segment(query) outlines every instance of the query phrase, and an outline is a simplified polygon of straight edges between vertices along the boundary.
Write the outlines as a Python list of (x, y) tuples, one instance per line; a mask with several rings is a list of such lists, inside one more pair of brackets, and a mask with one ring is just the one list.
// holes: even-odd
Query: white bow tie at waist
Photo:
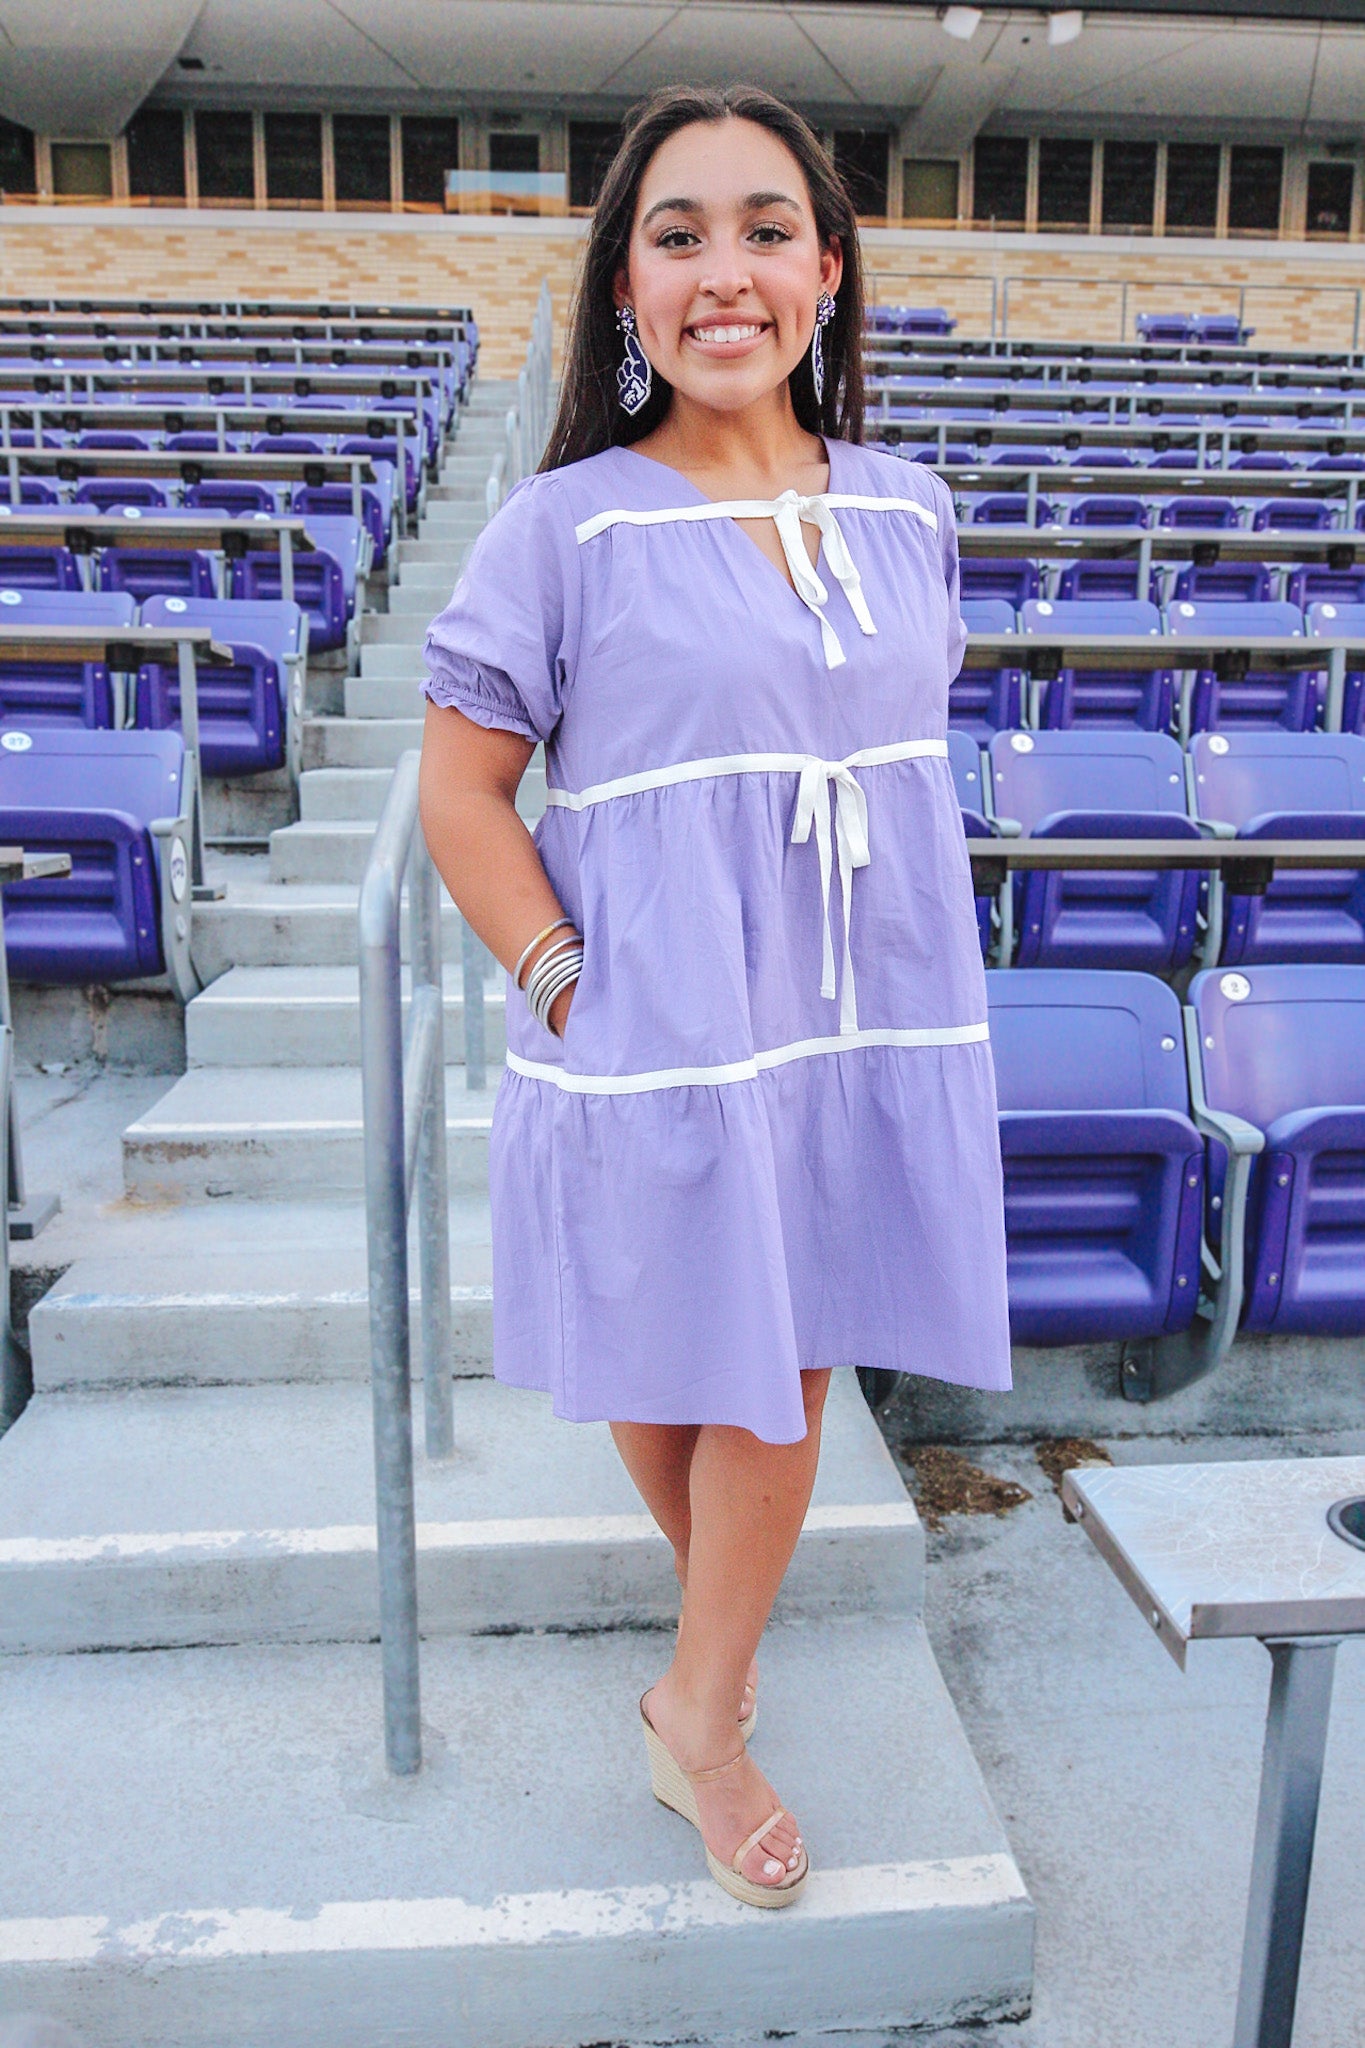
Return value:
[[(834, 669), (847, 660), (837, 634), (823, 611), (830, 593), (810, 561), (800, 529), (803, 522), (811, 524), (820, 531), (827, 564), (843, 591), (865, 636), (877, 634), (864, 594), (860, 576), (834, 512), (823, 496), (802, 496), (790, 489), (763, 510), (770, 511), (797, 594), (819, 620), (827, 668)], [(736, 508), (735, 517), (746, 516)]]
[[(809, 759), (801, 769), (791, 840), (794, 845), (807, 842), (814, 822), (823, 909), (823, 935), (821, 996), (831, 1000), (836, 994), (834, 952), (830, 910), (830, 895), (833, 858), (832, 837), (837, 849), (843, 913), (843, 968), (839, 1026), (841, 1034), (857, 1030), (856, 992), (850, 941), (853, 871), (871, 863), (866, 794), (847, 763)], [(820, 801), (827, 785), (828, 801)]]

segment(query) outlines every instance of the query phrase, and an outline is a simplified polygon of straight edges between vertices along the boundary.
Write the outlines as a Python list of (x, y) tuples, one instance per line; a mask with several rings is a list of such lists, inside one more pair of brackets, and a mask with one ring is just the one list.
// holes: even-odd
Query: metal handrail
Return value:
[[(390, 1772), (408, 1776), (421, 1768), (420, 1695), (409, 1329), (408, 1218), (415, 1193), (417, 1202), (426, 1457), (447, 1458), (454, 1449), (440, 882), (418, 823), (419, 752), (411, 749), (398, 761), (373, 841), (359, 896), (360, 1023), (378, 1562), (386, 1760)], [(482, 960), (466, 946), (464, 962), (465, 1029), (476, 1012), (478, 1044), (482, 1047)], [(412, 960), (412, 986), (406, 1042), (402, 1024), (401, 923), (405, 881)]]

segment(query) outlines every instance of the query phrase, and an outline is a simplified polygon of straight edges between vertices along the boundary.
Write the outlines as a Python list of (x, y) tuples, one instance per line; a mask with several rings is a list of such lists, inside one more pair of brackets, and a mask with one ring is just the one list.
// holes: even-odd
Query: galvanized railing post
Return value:
[(418, 823), (414, 831), (409, 873), (409, 914), (411, 938), (414, 1041), (419, 997), (429, 990), (435, 1013), (435, 1043), (427, 1062), (417, 1109), (421, 1122), (416, 1165), (426, 1456), (430, 1459), (450, 1458), (454, 1450), (444, 1033), (444, 999), (440, 925), (440, 882)]
[(464, 1056), (467, 1090), (478, 1091), (486, 1087), (486, 1024), (484, 978), (486, 951), (481, 941), (466, 921), (462, 927), (462, 993)]

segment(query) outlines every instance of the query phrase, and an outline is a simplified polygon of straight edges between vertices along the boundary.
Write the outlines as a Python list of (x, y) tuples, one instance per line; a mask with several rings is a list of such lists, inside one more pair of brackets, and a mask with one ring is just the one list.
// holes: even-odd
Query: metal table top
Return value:
[(1082, 1467), (1065, 1474), (1063, 1503), (1080, 1523), (1182, 1669), (1189, 1641), (1203, 1638), (1333, 1636), (1365, 1632), (1365, 1552), (1329, 1530), (1326, 1511), (1338, 1500), (1365, 1493), (1365, 1456), (1120, 1467)]

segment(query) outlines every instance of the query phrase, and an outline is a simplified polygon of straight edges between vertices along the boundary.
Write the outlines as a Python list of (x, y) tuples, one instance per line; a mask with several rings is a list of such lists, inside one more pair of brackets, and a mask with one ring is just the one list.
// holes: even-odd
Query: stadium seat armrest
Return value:
[(1213, 839), (1235, 839), (1237, 835), (1237, 827), (1225, 821), (1202, 819), (1194, 820), (1201, 837)]
[(202, 985), (192, 961), (193, 896), (192, 853), (194, 842), (194, 797), (191, 789), (188, 810), (178, 816), (157, 818), (147, 828), (159, 844), (159, 908), (163, 954), (167, 975), (177, 1000), (185, 1006), (199, 993)]
[(1266, 1143), (1265, 1134), (1246, 1120), (1232, 1113), (1215, 1110), (1205, 1105), (1195, 1104), (1193, 1120), (1201, 1135), (1215, 1139), (1224, 1145), (1233, 1159), (1254, 1156), (1262, 1151)]
[(992, 822), (997, 835), (1004, 838), (1018, 838), (1022, 836), (1022, 822), (1016, 819), (1005, 817), (995, 817)]

